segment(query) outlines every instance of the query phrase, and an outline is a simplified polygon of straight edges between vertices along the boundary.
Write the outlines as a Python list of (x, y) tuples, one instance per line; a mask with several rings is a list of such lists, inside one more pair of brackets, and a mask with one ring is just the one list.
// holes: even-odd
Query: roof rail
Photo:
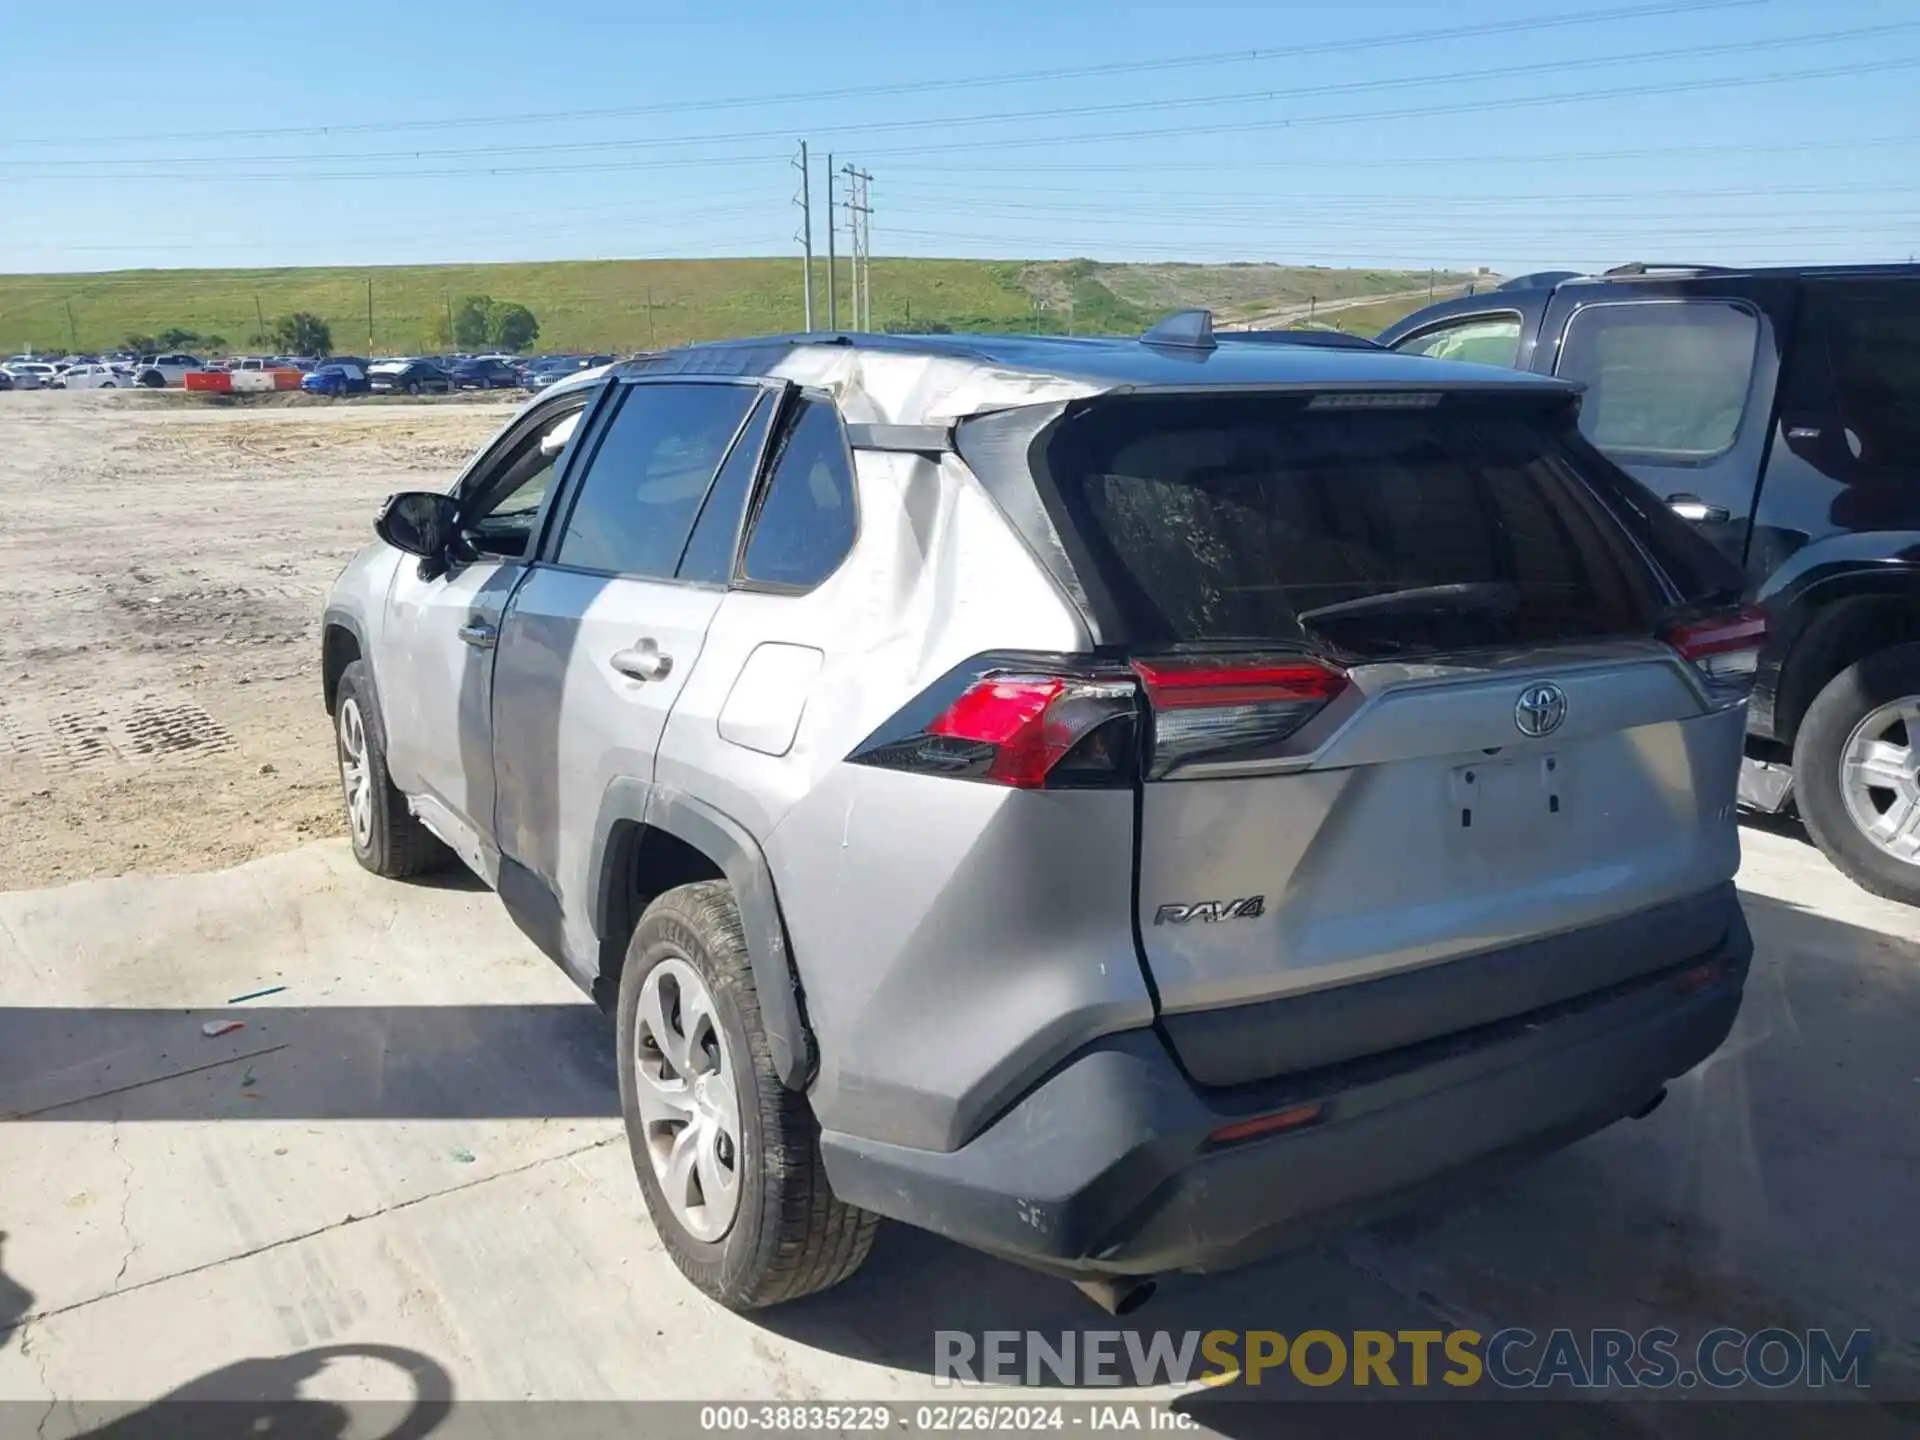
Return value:
[(1633, 262), (1609, 268), (1597, 278), (1631, 278), (1650, 274), (1671, 272), (1705, 274), (1727, 274), (1734, 273), (1729, 267), (1707, 264), (1660, 262)]
[(1141, 338), (1142, 344), (1163, 348), (1210, 352), (1216, 348), (1211, 312), (1206, 309), (1191, 309), (1177, 312), (1154, 325)]
[(1567, 270), (1549, 270), (1529, 273), (1506, 280), (1496, 287), (1500, 292), (1526, 289), (1549, 288), (1569, 280), (1585, 278), (1583, 272)]

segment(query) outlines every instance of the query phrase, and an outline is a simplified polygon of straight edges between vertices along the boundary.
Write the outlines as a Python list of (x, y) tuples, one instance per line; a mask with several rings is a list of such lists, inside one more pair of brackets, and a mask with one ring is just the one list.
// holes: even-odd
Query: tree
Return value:
[(455, 344), (463, 350), (472, 351), (481, 349), (489, 344), (493, 333), (494, 301), (487, 295), (469, 295), (459, 300), (454, 313), (453, 336)]
[(150, 355), (158, 352), (162, 347), (157, 338), (151, 335), (135, 333), (124, 337), (124, 349), (136, 355)]
[(526, 306), (516, 303), (508, 303), (496, 307), (492, 316), (492, 342), (501, 350), (516, 353), (526, 349), (537, 340), (540, 328), (537, 318)]
[(311, 312), (296, 312), (279, 320), (274, 327), (272, 337), (274, 344), (285, 353), (295, 355), (327, 356), (333, 348), (329, 325)]
[(203, 337), (206, 348), (212, 353), (226, 353), (229, 343), (226, 338), (220, 335), (210, 333)]
[(165, 350), (179, 350), (200, 340), (200, 334), (177, 326), (162, 330), (156, 337), (158, 348)]

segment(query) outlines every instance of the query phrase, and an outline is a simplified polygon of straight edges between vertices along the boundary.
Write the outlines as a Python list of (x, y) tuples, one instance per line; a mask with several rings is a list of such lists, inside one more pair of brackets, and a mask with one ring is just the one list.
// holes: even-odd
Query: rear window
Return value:
[(1484, 397), (1450, 396), (1431, 409), (1315, 409), (1308, 396), (1142, 397), (1102, 401), (1062, 420), (1047, 442), (1046, 464), (1068, 521), (1110, 591), (1131, 639), (1160, 644), (1275, 641), (1316, 644), (1355, 658), (1649, 633), (1667, 597), (1637, 547), (1580, 474), (1582, 462), (1606, 463), (1563, 431), (1565, 412)]

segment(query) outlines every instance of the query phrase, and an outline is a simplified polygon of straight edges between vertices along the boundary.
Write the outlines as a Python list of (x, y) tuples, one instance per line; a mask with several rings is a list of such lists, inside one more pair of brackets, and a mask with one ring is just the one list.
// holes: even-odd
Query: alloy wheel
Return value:
[(1874, 709), (1857, 724), (1842, 750), (1840, 788), (1850, 818), (1863, 835), (1880, 850), (1908, 864), (1920, 864), (1920, 696), (1906, 696)]
[(351, 830), (356, 846), (364, 852), (371, 846), (373, 834), (373, 779), (368, 754), (364, 720), (356, 698), (348, 697), (340, 702), (338, 717), (339, 759)]
[(693, 1239), (712, 1244), (727, 1235), (738, 1209), (741, 1178), (741, 1124), (729, 1048), (710, 991), (693, 966), (680, 956), (667, 956), (647, 975), (640, 995), (635, 1026), (637, 1100), (654, 1175), (675, 1218)]

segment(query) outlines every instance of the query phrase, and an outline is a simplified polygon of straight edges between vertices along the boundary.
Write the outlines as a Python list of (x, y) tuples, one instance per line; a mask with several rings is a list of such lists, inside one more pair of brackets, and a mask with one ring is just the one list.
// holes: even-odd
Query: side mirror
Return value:
[(400, 492), (389, 497), (375, 520), (375, 532), (382, 540), (400, 550), (430, 560), (444, 559), (457, 539), (458, 506), (450, 496), (432, 492)]

